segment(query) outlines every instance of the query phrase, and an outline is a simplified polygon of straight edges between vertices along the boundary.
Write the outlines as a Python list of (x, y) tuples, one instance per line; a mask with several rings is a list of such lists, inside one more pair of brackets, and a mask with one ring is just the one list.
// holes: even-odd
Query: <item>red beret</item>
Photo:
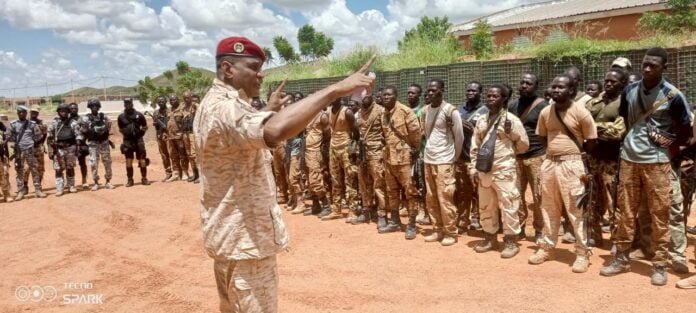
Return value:
[(254, 57), (258, 58), (265, 62), (266, 58), (265, 54), (262, 48), (247, 38), (245, 37), (229, 37), (220, 41), (217, 47), (216, 57), (227, 56)]

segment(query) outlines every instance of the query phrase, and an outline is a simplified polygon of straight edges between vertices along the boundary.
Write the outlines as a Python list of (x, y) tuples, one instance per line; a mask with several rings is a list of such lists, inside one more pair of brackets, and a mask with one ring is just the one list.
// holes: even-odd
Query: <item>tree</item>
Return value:
[(645, 30), (652, 30), (667, 33), (682, 33), (688, 31), (696, 30), (696, 9), (693, 8), (696, 4), (696, 0), (668, 0), (666, 5), (670, 10), (670, 15), (663, 12), (647, 12), (643, 14), (638, 23), (641, 28)]
[(484, 19), (476, 22), (473, 33), (470, 37), (470, 41), (472, 50), (473, 50), (477, 60), (490, 58), (494, 51), (494, 46), (493, 37), (490, 24)]
[(282, 60), (287, 63), (298, 61), (299, 57), (295, 52), (294, 49), (287, 39), (281, 36), (276, 36), (273, 40), (273, 44)]
[(268, 64), (270, 64), (274, 59), (271, 49), (267, 47), (263, 47), (264, 54), (266, 55), (266, 59), (265, 63)]
[(431, 18), (424, 16), (419, 23), (419, 24), (405, 32), (404, 36), (398, 43), (399, 50), (408, 45), (409, 42), (417, 38), (421, 38), (431, 42), (440, 40), (451, 37), (448, 31), (453, 24), (449, 22), (448, 17), (439, 17)]
[(177, 73), (180, 75), (183, 75), (191, 71), (190, 67), (188, 63), (184, 61), (178, 61), (176, 64)]
[(298, 40), (300, 47), (300, 54), (305, 60), (309, 60), (327, 56), (332, 52), (334, 43), (332, 39), (322, 32), (317, 32), (311, 24), (307, 24), (298, 29)]

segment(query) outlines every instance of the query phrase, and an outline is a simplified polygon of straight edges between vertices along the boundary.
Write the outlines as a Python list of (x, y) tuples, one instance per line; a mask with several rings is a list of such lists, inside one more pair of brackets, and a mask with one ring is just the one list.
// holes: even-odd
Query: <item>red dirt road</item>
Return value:
[[(501, 260), (498, 253), (477, 254), (472, 249), (482, 234), (460, 237), (457, 245), (450, 247), (424, 243), (421, 234), (415, 241), (405, 241), (402, 233), (378, 235), (374, 224), (354, 226), (338, 221), (322, 222), (314, 217), (284, 215), (291, 237), (291, 251), (279, 255), (280, 289), (279, 299), (280, 312), (462, 312), (467, 311), (508, 312), (587, 312), (610, 311), (659, 312), (693, 312), (696, 308), (696, 291), (677, 290), (673, 284), (680, 278), (669, 269), (669, 286), (655, 287), (649, 283), (650, 265), (645, 261), (633, 263), (634, 272), (611, 278), (599, 277), (599, 270), (609, 257), (607, 249), (596, 249), (589, 272), (584, 274), (572, 274), (569, 267), (574, 258), (567, 244), (561, 244), (555, 260), (539, 266), (528, 265), (526, 259), (534, 250), (529, 242), (523, 241), (520, 254), (512, 260)], [(215, 312), (218, 304), (212, 262), (202, 249), (198, 203), (199, 186), (183, 182), (162, 183), (124, 188), (125, 174), (122, 156), (114, 150), (115, 190), (85, 191), (56, 198), (52, 187), (48, 189), (49, 197), (45, 199), (30, 199), (10, 204), (0, 204), (0, 312)], [(150, 143), (151, 179), (158, 182), (163, 176), (159, 156)], [(57, 294), (53, 301), (35, 299), (27, 291), (33, 286), (41, 286), (48, 298), (52, 286)], [(66, 304), (71, 301), (88, 301), (91, 293), (94, 304)], [(53, 187), (53, 174), (48, 170), (45, 185)], [(690, 237), (689, 258), (693, 257), (694, 238)]]

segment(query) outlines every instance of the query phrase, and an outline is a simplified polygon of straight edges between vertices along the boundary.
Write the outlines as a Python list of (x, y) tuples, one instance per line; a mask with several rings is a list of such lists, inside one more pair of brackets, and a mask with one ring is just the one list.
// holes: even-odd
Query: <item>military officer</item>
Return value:
[[(49, 152), (49, 157), (53, 162), (53, 167), (55, 171), (56, 181), (56, 197), (64, 195), (64, 189), (67, 181), (67, 186), (70, 193), (78, 192), (75, 183), (75, 167), (77, 159), (78, 147), (82, 145), (84, 138), (80, 128), (79, 120), (74, 118), (70, 117), (71, 110), (69, 106), (62, 104), (57, 107), (58, 116), (53, 121), (49, 127), (47, 139), (48, 145), (52, 148)], [(64, 172), (66, 177), (64, 178)]]
[(38, 170), (38, 166), (34, 150), (42, 135), (41, 130), (37, 123), (27, 118), (27, 108), (21, 105), (17, 107), (18, 119), (10, 123), (8, 141), (15, 143), (13, 147), (14, 152), (13, 157), (15, 163), (17, 190), (15, 201), (22, 200), (28, 191), (28, 188), (24, 179), (24, 166), (28, 167), (31, 173), (36, 195), (37, 197), (42, 198), (46, 197), (42, 190), (40, 176)]

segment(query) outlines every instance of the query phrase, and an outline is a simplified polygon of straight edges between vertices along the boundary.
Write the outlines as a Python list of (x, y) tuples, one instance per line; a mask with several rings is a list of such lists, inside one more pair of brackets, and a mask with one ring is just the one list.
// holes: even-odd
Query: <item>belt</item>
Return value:
[(554, 162), (566, 161), (575, 160), (582, 160), (582, 155), (580, 154), (571, 154), (569, 155), (547, 156), (546, 155), (546, 159), (550, 160)]
[(64, 148), (72, 146), (78, 144), (75, 142), (71, 141), (67, 141), (59, 142), (61, 141), (57, 142), (56, 141), (56, 146), (60, 148)]

